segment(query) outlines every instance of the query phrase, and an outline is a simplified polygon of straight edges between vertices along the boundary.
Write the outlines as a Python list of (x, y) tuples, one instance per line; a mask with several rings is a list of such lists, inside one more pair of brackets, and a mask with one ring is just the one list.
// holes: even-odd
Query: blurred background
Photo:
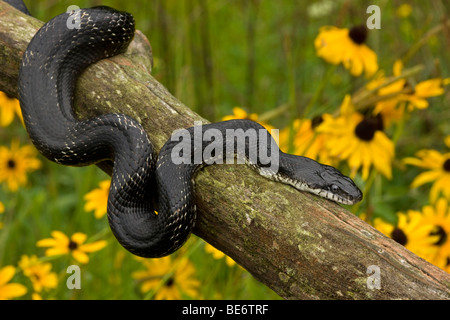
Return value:
[[(300, 1), (228, 0), (72, 1), (24, 1), (32, 15), (42, 21), (47, 21), (75, 4), (82, 8), (100, 5), (107, 5), (133, 14), (138, 28), (148, 37), (153, 49), (154, 66), (153, 75), (179, 100), (210, 121), (220, 121), (225, 117), (248, 117), (280, 130), (284, 150), (299, 154), (296, 142), (298, 129), (295, 120), (317, 119), (324, 114), (337, 116), (345, 96), (370, 91), (369, 83), (396, 75), (393, 69), (396, 61), (401, 61), (405, 70), (413, 70), (400, 89), (417, 86), (401, 101), (413, 106), (412, 98), (424, 98), (428, 104), (425, 108), (410, 108), (400, 115), (401, 120), (383, 131), (395, 147), (395, 154), (389, 163), (390, 177), (372, 167), (370, 176), (366, 177), (342, 159), (333, 163), (347, 174), (351, 174), (367, 196), (361, 205), (349, 209), (371, 224), (378, 217), (391, 226), (388, 236), (393, 234), (392, 228), (401, 229), (398, 213), (413, 210), (420, 212), (424, 206), (432, 206), (438, 202), (430, 198), (430, 185), (424, 184), (412, 189), (410, 184), (427, 167), (404, 162), (404, 158), (419, 157), (415, 154), (422, 149), (432, 149), (440, 154), (442, 177), (450, 180), (450, 161), (445, 168), (450, 146), (445, 140), (450, 134), (450, 93), (447, 86), (450, 75), (450, 27), (443, 27), (450, 15), (450, 3), (446, 1), (371, 1), (379, 6), (381, 14), (380, 29), (368, 30), (364, 43), (377, 56), (377, 73), (354, 75), (341, 63), (334, 64), (321, 55), (315, 42), (325, 26), (334, 26), (342, 30), (364, 25), (371, 14), (366, 12), (369, 2), (340, 0)], [(25, 292), (17, 298), (68, 299), (280, 299), (278, 295), (256, 280), (246, 271), (194, 236), (179, 253), (164, 260), (152, 262), (137, 259), (120, 247), (110, 233), (106, 218), (99, 208), (104, 200), (106, 187), (100, 184), (109, 178), (95, 167), (69, 168), (56, 165), (34, 153), (18, 115), (8, 122), (4, 110), (0, 138), (1, 151), (0, 166), (0, 268), (15, 267), (14, 277), (6, 281), (22, 285)], [(436, 247), (450, 246), (447, 235), (450, 230), (447, 203), (441, 220), (440, 229), (430, 229), (427, 235), (436, 236), (427, 241)], [(66, 267), (72, 264), (80, 264), (82, 290), (68, 290)], [(15, 188), (8, 183), (6, 176), (14, 163), (27, 178)], [(431, 79), (440, 79), (435, 92), (418, 97), (418, 84)], [(442, 254), (440, 267), (445, 269), (450, 263), (450, 248)], [(363, 117), (367, 117), (369, 107), (355, 101), (355, 108)], [(45, 250), (59, 245), (59, 256)], [(0, 111), (10, 101), (0, 98)], [(441, 193), (446, 200), (448, 186), (442, 186)], [(83, 254), (89, 256), (88, 262), (84, 261)], [(79, 232), (87, 235), (71, 237)]]

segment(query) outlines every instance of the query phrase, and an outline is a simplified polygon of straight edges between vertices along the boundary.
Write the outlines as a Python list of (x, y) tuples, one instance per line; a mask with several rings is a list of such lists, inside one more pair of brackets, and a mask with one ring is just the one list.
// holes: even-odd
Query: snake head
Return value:
[(315, 173), (321, 178), (320, 183), (317, 183), (314, 187), (312, 192), (317, 194), (323, 197), (343, 204), (352, 205), (362, 200), (363, 195), (359, 188), (355, 184), (352, 179), (344, 175), (339, 171), (333, 167), (325, 165), (322, 165), (321, 170)]
[(347, 205), (352, 205), (362, 200), (363, 194), (350, 177), (345, 176), (338, 170), (330, 166), (321, 164), (311, 159), (304, 157), (287, 154), (284, 154), (285, 164), (280, 167), (280, 171), (277, 180), (284, 183), (294, 186), (297, 190), (306, 191), (315, 194), (333, 201)]

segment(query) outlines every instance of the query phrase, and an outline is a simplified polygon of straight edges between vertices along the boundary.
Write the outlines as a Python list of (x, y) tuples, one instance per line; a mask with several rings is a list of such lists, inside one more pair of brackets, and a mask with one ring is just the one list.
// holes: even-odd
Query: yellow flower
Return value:
[(439, 237), (431, 234), (434, 228), (432, 224), (425, 222), (421, 213), (417, 211), (410, 210), (406, 213), (398, 212), (398, 221), (396, 226), (385, 222), (379, 218), (374, 219), (374, 227), (381, 232), (405, 247), (412, 252), (425, 259), (436, 253), (437, 249), (434, 244), (438, 239)]
[(32, 300), (43, 300), (43, 298), (37, 293), (32, 293), (32, 297), (31, 295)]
[[(378, 96), (386, 96), (386, 99), (378, 102), (375, 104), (374, 114), (382, 114), (386, 127), (388, 127), (392, 121), (397, 121), (402, 119), (406, 107), (407, 105), (408, 111), (413, 111), (415, 108), (420, 109), (424, 109), (428, 107), (430, 103), (425, 99), (440, 95), (444, 93), (443, 86), (447, 84), (447, 79), (435, 78), (420, 82), (413, 88), (411, 86), (404, 78), (402, 78), (378, 90)], [(382, 75), (373, 80), (367, 85), (367, 89), (371, 90), (381, 85), (388, 80)], [(393, 76), (401, 76), (403, 67), (402, 61), (398, 60), (394, 63), (393, 72)], [(407, 92), (408, 90), (412, 92)]]
[(236, 119), (248, 119), (257, 122), (263, 126), (270, 132), (271, 129), (274, 129), (274, 127), (264, 122), (258, 121), (258, 115), (254, 113), (250, 114), (249, 114), (243, 109), (239, 107), (234, 107), (233, 110), (233, 115), (228, 115), (223, 117), (222, 120), (223, 121), (231, 120)]
[[(447, 84), (447, 79), (435, 78), (423, 81), (416, 84), (414, 88), (411, 88), (409, 83), (404, 78), (398, 80), (387, 86), (380, 89), (379, 91), (379, 95), (387, 95), (397, 93), (399, 93), (406, 88), (410, 88), (413, 92), (409, 93), (402, 93), (392, 99), (397, 102), (403, 101), (408, 103), (408, 110), (411, 111), (415, 108), (420, 109), (428, 108), (429, 104), (426, 98), (437, 96), (443, 94), (444, 92), (443, 86)], [(403, 66), (401, 60), (397, 60), (394, 64), (393, 73), (394, 76), (399, 76), (402, 74)]]
[(143, 294), (152, 290), (156, 291), (154, 298), (157, 300), (177, 300), (181, 299), (183, 294), (193, 298), (198, 297), (198, 289), (201, 283), (196, 279), (194, 278), (195, 270), (194, 266), (189, 261), (187, 258), (181, 258), (181, 260), (171, 260), (170, 256), (156, 259), (139, 259), (147, 269), (145, 270), (133, 272), (132, 276), (141, 282), (141, 291)]
[(38, 247), (51, 247), (45, 251), (45, 255), (49, 256), (65, 254), (72, 254), (73, 258), (81, 263), (88, 263), (89, 259), (88, 255), (86, 253), (94, 252), (100, 250), (106, 246), (107, 242), (102, 240), (87, 244), (82, 244), (87, 240), (87, 235), (82, 233), (78, 232), (72, 235), (70, 239), (63, 233), (59, 231), (53, 231), (51, 234), (53, 238), (48, 238), (40, 240), (36, 243)]
[(326, 148), (328, 149), (330, 156), (338, 158), (340, 160), (346, 160), (352, 171), (351, 175), (354, 176), (358, 170), (362, 167), (362, 177), (365, 181), (368, 178), (370, 169), (372, 165), (388, 179), (392, 179), (392, 160), (394, 156), (394, 143), (381, 131), (382, 127), (376, 118), (366, 117), (359, 113), (354, 111), (354, 107), (351, 104), (351, 98), (347, 94), (340, 109), (340, 116), (335, 118), (330, 115), (325, 114), (323, 123), (319, 125), (316, 131), (327, 134)]
[[(376, 103), (373, 113), (376, 115), (381, 114), (384, 126), (388, 128), (392, 122), (397, 122), (403, 118), (405, 109), (405, 103), (402, 92), (404, 89), (407, 81), (403, 78), (394, 82), (379, 89), (377, 93), (380, 96), (385, 96), (386, 98)], [(367, 84), (367, 89), (371, 90), (377, 88), (387, 81), (383, 74), (379, 74), (381, 75)], [(394, 63), (393, 70), (393, 76), (401, 76), (403, 65), (400, 59)]]
[(402, 162), (429, 170), (421, 173), (412, 181), (411, 187), (415, 188), (427, 183), (433, 182), (430, 193), (430, 200), (433, 204), (437, 199), (441, 191), (447, 199), (450, 199), (450, 153), (442, 154), (436, 150), (427, 149), (421, 150), (416, 153), (417, 158), (411, 157), (405, 158)]
[(330, 63), (336, 65), (342, 63), (346, 69), (348, 69), (353, 76), (360, 76), (364, 70), (366, 77), (370, 77), (378, 70), (377, 57), (374, 51), (364, 44), (367, 38), (367, 28), (364, 26), (357, 26), (350, 29), (343, 28), (339, 28), (332, 26), (325, 26), (320, 29), (319, 33), (314, 42), (317, 55)]
[(20, 186), (26, 185), (27, 181), (27, 173), (37, 170), (41, 167), (41, 162), (36, 157), (36, 151), (31, 145), (27, 145), (20, 147), (18, 139), (14, 139), (11, 143), (11, 149), (0, 145), (0, 183), (6, 182), (9, 190), (13, 192), (17, 191)]
[[(382, 96), (385, 95), (393, 94), (401, 92), (404, 88), (406, 84), (406, 80), (405, 78), (401, 78), (394, 82), (381, 88), (378, 90), (378, 94)], [(394, 62), (393, 69), (393, 76), (396, 77), (401, 76), (403, 68), (403, 64), (401, 60), (397, 60)], [(383, 77), (382, 76), (378, 81), (384, 82), (388, 80)], [(368, 84), (369, 89), (370, 87), (372, 82)], [(381, 82), (377, 84), (381, 85)]]
[[(294, 132), (293, 143), (294, 149), (291, 153), (310, 158), (320, 162), (321, 163), (329, 165), (333, 165), (335, 161), (330, 155), (328, 151), (325, 147), (327, 136), (326, 134), (320, 134), (315, 131), (315, 128), (323, 121), (323, 117), (322, 116), (311, 119), (298, 119), (294, 120), (293, 127)], [(280, 149), (284, 152), (289, 152), (288, 148), (290, 131), (291, 127), (287, 127), (280, 132)]]
[(397, 16), (401, 17), (402, 18), (406, 18), (411, 15), (412, 11), (412, 9), (411, 5), (404, 3), (397, 8), (396, 12)]
[(15, 268), (12, 266), (6, 266), (0, 269), (0, 300), (6, 300), (22, 296), (22, 295), (26, 294), (27, 290), (25, 286), (17, 283), (8, 283), (13, 277), (15, 273)]
[(0, 126), (3, 127), (9, 126), (12, 122), (15, 114), (18, 116), (23, 124), (23, 120), (19, 102), (17, 99), (10, 97), (5, 93), (4, 92), (0, 92)]
[(410, 94), (406, 94), (402, 97), (409, 102), (408, 108), (411, 112), (415, 108), (420, 109), (424, 109), (428, 107), (430, 103), (425, 99), (432, 97), (440, 95), (444, 93), (443, 82), (442, 78), (433, 78), (419, 83), (415, 86), (413, 92)]
[(110, 180), (105, 180), (100, 182), (99, 187), (93, 190), (84, 196), (86, 202), (84, 207), (85, 211), (90, 211), (94, 210), (94, 216), (98, 219), (104, 216), (107, 212), (107, 205), (110, 186)]
[(56, 273), (50, 271), (52, 267), (51, 263), (44, 263), (39, 261), (36, 255), (30, 257), (23, 255), (18, 263), (23, 272), (32, 282), (33, 288), (36, 292), (40, 292), (44, 289), (51, 289), (56, 288), (57, 284), (57, 277)]
[(215, 248), (211, 245), (207, 243), (205, 246), (205, 251), (213, 256), (214, 259), (218, 260), (224, 258), (227, 265), (230, 267), (234, 266), (236, 263), (234, 260), (221, 251)]
[(431, 235), (438, 236), (437, 240), (432, 244), (437, 247), (437, 251), (434, 256), (429, 257), (427, 260), (445, 271), (450, 272), (450, 209), (448, 201), (444, 198), (439, 198), (435, 205), (428, 205), (423, 207), (422, 211), (424, 222), (433, 226), (433, 230), (431, 231)]

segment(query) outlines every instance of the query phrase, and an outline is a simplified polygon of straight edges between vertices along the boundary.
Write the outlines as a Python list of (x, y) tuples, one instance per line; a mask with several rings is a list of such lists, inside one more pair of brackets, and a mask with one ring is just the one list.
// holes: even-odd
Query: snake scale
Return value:
[[(50, 20), (37, 32), (29, 44), (23, 56), (19, 74), (19, 99), (26, 128), (35, 147), (47, 158), (63, 165), (82, 166), (110, 161), (114, 162), (108, 199), (107, 214), (111, 230), (121, 245), (134, 254), (143, 257), (161, 257), (176, 251), (189, 237), (196, 219), (196, 208), (193, 198), (194, 189), (193, 178), (198, 169), (211, 163), (190, 161), (174, 164), (172, 152), (180, 141), (168, 140), (156, 157), (149, 138), (139, 122), (124, 114), (107, 114), (85, 120), (78, 120), (73, 111), (73, 97), (77, 78), (86, 67), (98, 61), (124, 52), (134, 36), (134, 18), (129, 14), (105, 6), (79, 10), (79, 27), (70, 29), (66, 24), (72, 13), (63, 13)], [(252, 143), (245, 139), (244, 154), (239, 153), (234, 143), (230, 152), (242, 157), (254, 169), (267, 178), (291, 185), (300, 190), (311, 192), (340, 203), (352, 204), (362, 200), (362, 193), (350, 178), (344, 176), (336, 169), (304, 157), (283, 153), (274, 145), (279, 155), (279, 167), (274, 171), (258, 157), (250, 160), (247, 155), (261, 150), (271, 153), (273, 138), (268, 134)], [(259, 123), (248, 120), (231, 120), (201, 126), (202, 134), (211, 129), (225, 136), (227, 130), (234, 129), (266, 131)], [(186, 130), (192, 138), (187, 144), (194, 152), (188, 157), (193, 157), (196, 151), (204, 151), (212, 141), (203, 141), (199, 144), (195, 143), (195, 126)], [(12, 5), (22, 1), (9, 0)], [(216, 159), (226, 154), (214, 154)]]

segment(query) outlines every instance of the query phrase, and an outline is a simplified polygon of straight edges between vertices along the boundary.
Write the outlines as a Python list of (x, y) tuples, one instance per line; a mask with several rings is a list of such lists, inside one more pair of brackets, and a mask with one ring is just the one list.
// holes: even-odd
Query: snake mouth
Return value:
[(309, 189), (305, 189), (303, 190), (317, 195), (324, 198), (346, 205), (352, 205), (358, 202), (359, 201), (355, 200), (353, 196), (349, 195), (345, 197), (337, 194), (335, 194), (327, 190), (321, 189), (313, 189), (306, 187)]
[(299, 181), (283, 176), (277, 176), (272, 176), (272, 179), (292, 186), (296, 189), (300, 191), (305, 191), (319, 196), (341, 204), (348, 205), (353, 205), (360, 201), (362, 197), (355, 197), (349, 194), (340, 194), (334, 193), (327, 189), (310, 187), (311, 186), (304, 182)]

